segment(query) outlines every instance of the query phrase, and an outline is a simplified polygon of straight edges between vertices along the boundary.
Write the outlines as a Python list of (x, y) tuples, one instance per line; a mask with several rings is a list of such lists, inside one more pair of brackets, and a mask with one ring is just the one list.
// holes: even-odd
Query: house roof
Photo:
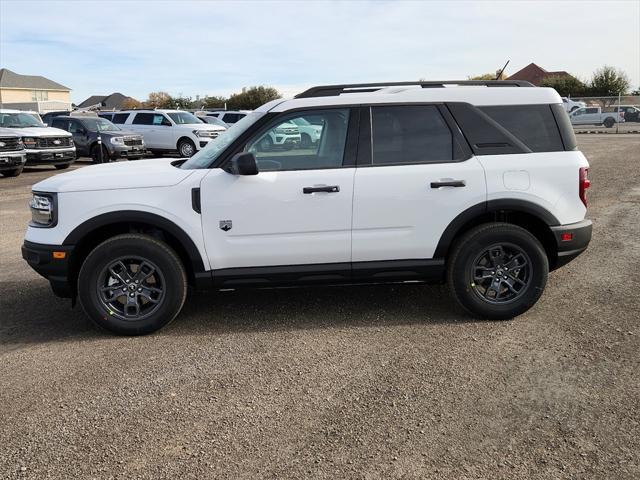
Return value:
[(99, 104), (102, 107), (110, 109), (118, 109), (122, 107), (122, 103), (127, 99), (132, 98), (122, 94), (118, 92), (115, 92), (109, 95), (95, 95), (88, 98), (77, 106), (81, 108), (84, 108)]
[(555, 77), (570, 76), (570, 74), (565, 71), (556, 71), (550, 72), (534, 63), (531, 63), (520, 70), (509, 76), (509, 80), (523, 80), (528, 81), (538, 87), (544, 79), (550, 77)]
[(57, 90), (70, 91), (71, 89), (63, 85), (48, 79), (42, 76), (22, 75), (14, 72), (3, 67), (0, 71), (0, 88), (27, 89), (50, 90)]

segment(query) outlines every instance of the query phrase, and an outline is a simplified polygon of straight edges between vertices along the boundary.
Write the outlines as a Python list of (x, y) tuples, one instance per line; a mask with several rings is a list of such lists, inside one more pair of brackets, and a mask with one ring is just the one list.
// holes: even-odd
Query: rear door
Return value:
[(162, 113), (140, 112), (135, 114), (131, 122), (130, 129), (143, 135), (147, 147), (151, 149), (174, 149), (176, 148), (172, 141), (172, 126)]
[(358, 166), (355, 177), (354, 188), (352, 251), (354, 274), (357, 274), (358, 262), (398, 260), (422, 261), (433, 258), (438, 243), (444, 231), (454, 218), (468, 208), (486, 200), (486, 186), (483, 168), (476, 158), (472, 156), (447, 110), (439, 105), (412, 105), (408, 106), (374, 106), (361, 113), (361, 136), (358, 152)]

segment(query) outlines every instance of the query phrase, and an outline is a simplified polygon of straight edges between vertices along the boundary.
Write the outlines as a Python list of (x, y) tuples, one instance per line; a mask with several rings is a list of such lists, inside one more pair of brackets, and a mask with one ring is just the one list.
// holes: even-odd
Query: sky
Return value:
[(465, 79), (469, 76), (497, 71), (509, 59), (508, 75), (533, 62), (550, 71), (565, 70), (585, 80), (604, 64), (625, 70), (636, 89), (640, 84), (640, 0), (618, 1), (342, 1), (205, 1), (176, 0), (114, 1), (46, 1), (0, 0), (0, 65), (21, 74), (42, 75), (72, 88), (72, 102), (79, 103), (89, 96), (109, 94), (116, 91), (143, 101), (151, 91), (165, 90), (173, 95), (228, 95), (250, 85), (275, 86), (287, 98), (312, 85), (384, 81)]

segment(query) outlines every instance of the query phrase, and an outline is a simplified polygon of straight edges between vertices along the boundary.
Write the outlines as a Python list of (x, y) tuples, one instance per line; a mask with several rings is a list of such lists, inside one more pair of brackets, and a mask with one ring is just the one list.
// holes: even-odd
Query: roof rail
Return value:
[(423, 88), (442, 88), (448, 85), (479, 86), (494, 87), (535, 87), (530, 82), (519, 80), (449, 80), (445, 81), (431, 81), (397, 82), (367, 83), (359, 84), (330, 85), (313, 87), (295, 96), (294, 98), (304, 98), (328, 96), (336, 96), (345, 93), (362, 93), (373, 92), (387, 87), (398, 86), (419, 86)]

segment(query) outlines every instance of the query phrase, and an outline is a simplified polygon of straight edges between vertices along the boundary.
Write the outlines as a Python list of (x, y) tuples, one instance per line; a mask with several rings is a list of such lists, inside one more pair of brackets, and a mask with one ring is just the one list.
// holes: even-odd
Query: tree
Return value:
[(568, 76), (553, 76), (545, 78), (540, 85), (542, 87), (550, 87), (555, 89), (561, 96), (570, 97), (577, 97), (584, 96), (587, 92), (587, 85), (576, 77), (570, 75)]
[(589, 92), (591, 96), (617, 96), (625, 93), (629, 90), (630, 82), (626, 73), (613, 67), (606, 65), (595, 71), (592, 77), (589, 87)]
[(123, 100), (123, 101), (120, 108), (124, 110), (137, 109), (142, 107), (142, 103), (134, 98), (128, 97)]
[(174, 99), (167, 92), (161, 91), (149, 93), (148, 98), (144, 103), (145, 108), (174, 108), (175, 104)]
[(206, 96), (201, 99), (198, 106), (200, 106), (205, 109), (209, 110), (218, 109), (224, 109), (227, 99), (223, 97), (213, 96)]
[[(495, 72), (497, 73), (486, 73), (481, 75), (471, 76), (468, 77), (468, 80), (477, 80), (481, 81), (486, 80), (496, 80), (497, 75), (500, 71), (499, 70)], [(503, 71), (500, 76), (499, 80), (504, 80), (508, 79), (508, 76), (506, 76)]]
[(193, 101), (192, 97), (184, 96), (181, 94), (178, 96), (172, 98), (172, 105), (170, 108), (184, 109), (188, 109), (197, 108), (196, 102)]
[(227, 108), (231, 110), (246, 109), (253, 110), (266, 103), (275, 99), (281, 98), (280, 93), (275, 88), (262, 86), (254, 86), (256, 87), (244, 88), (241, 93), (233, 94), (231, 96), (227, 101)]

